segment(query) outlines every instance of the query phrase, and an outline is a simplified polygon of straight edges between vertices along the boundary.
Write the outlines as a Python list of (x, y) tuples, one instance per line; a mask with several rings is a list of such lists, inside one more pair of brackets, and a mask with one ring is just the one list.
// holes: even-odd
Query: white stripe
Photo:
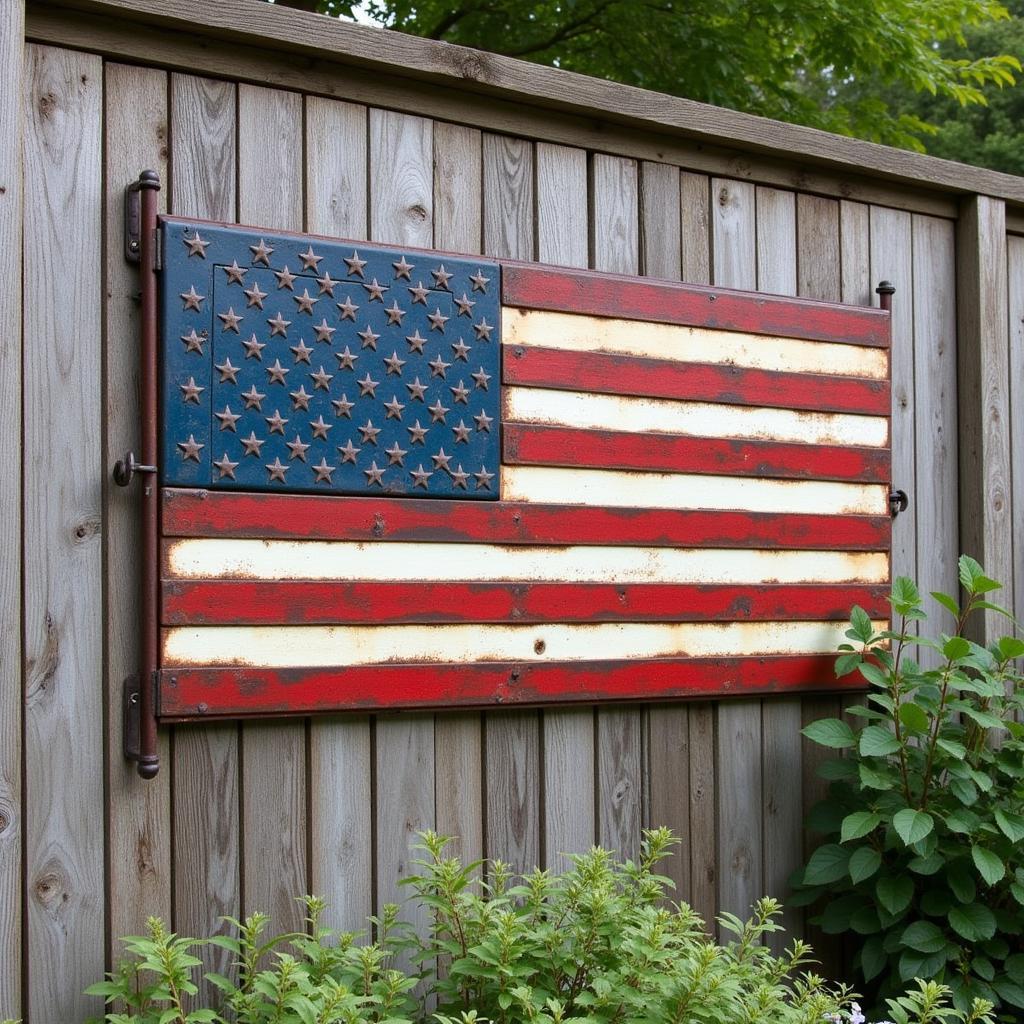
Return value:
[(886, 553), (576, 546), (546, 547), (435, 543), (319, 541), (272, 541), (206, 538), (177, 540), (167, 547), (167, 569), (172, 578), (316, 579), (386, 581), (552, 581), (623, 583), (797, 583), (886, 582), (889, 570)]
[(785, 513), (884, 515), (888, 513), (888, 488), (884, 485), (805, 480), (774, 480), (751, 477), (676, 474), (527, 466), (502, 466), (501, 471), (501, 494), (505, 501), (686, 509), (731, 510)]
[(509, 344), (542, 346), (575, 351), (598, 351), (646, 357), (731, 365), (749, 368), (885, 379), (888, 375), (888, 354), (885, 349), (820, 341), (809, 341), (720, 330), (518, 309), (505, 307), (502, 314), (502, 339)]
[(506, 420), (590, 429), (616, 430), (637, 433), (652, 432), (704, 437), (719, 437), (801, 442), (816, 445), (853, 445), (884, 447), (888, 442), (888, 420), (884, 417), (814, 412), (585, 393), (539, 388), (506, 387), (503, 391), (503, 416)]
[[(164, 664), (169, 666), (193, 664), (243, 665), (268, 667), (358, 665), (387, 663), (512, 661), (523, 662), (620, 660), (688, 656), (692, 657), (830, 653), (842, 642), (846, 624), (831, 622), (763, 622), (757, 623), (599, 624), (520, 626), (477, 625), (365, 627), (342, 626), (224, 627), (172, 628), (164, 634)], [(878, 621), (875, 630), (885, 629), (887, 624)]]

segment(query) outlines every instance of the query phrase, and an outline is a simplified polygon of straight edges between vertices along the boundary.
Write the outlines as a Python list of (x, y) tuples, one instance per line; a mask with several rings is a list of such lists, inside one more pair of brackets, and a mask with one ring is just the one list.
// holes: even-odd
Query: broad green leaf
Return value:
[(906, 876), (889, 876), (881, 877), (876, 884), (875, 891), (881, 905), (891, 914), (895, 915), (900, 913), (908, 907), (913, 897), (914, 887), (912, 880)]
[(925, 711), (918, 705), (910, 701), (901, 705), (899, 711), (899, 717), (902, 724), (911, 731), (922, 734), (929, 729), (929, 718)]
[(1010, 979), (1019, 984), (1024, 984), (1024, 953), (1012, 955), (1005, 960), (1003, 964), (1003, 969), (1005, 973)]
[(945, 639), (942, 646), (942, 653), (948, 660), (953, 661), (967, 656), (970, 652), (970, 645), (965, 638), (958, 636), (953, 636)]
[(929, 834), (934, 826), (934, 820), (928, 812), (905, 808), (894, 815), (892, 821), (893, 827), (906, 845), (910, 845), (919, 841)]
[(835, 718), (817, 720), (800, 730), (804, 736), (821, 745), (836, 749), (853, 747), (856, 741), (853, 731), (847, 723)]
[(888, 959), (884, 951), (881, 937), (873, 936), (866, 941), (860, 952), (860, 960), (861, 970), (866, 981), (869, 982), (883, 971), (887, 965)]
[(881, 866), (882, 860), (881, 854), (876, 850), (870, 847), (861, 847), (853, 852), (849, 861), (848, 872), (853, 883), (858, 884), (875, 874)]
[(1011, 884), (1010, 889), (1011, 893), (1019, 904), (1024, 907), (1024, 885), (1015, 882)]
[(953, 779), (949, 784), (949, 791), (963, 804), (969, 806), (974, 804), (978, 798), (978, 794), (977, 789), (971, 781), (962, 779)]
[(972, 859), (979, 872), (988, 885), (995, 885), (1005, 876), (1005, 866), (1001, 858), (993, 851), (974, 845), (972, 849)]
[(975, 813), (963, 807), (956, 809), (948, 814), (945, 819), (946, 827), (951, 831), (958, 834), (971, 834), (981, 821)]
[(866, 644), (870, 642), (874, 634), (873, 626), (870, 618), (861, 606), (854, 606), (851, 612), (850, 627), (846, 634), (849, 638)]
[(898, 972), (902, 981), (908, 982), (915, 978), (932, 978), (944, 967), (946, 959), (944, 952), (922, 954), (915, 951), (908, 951), (903, 953), (899, 961)]
[(952, 892), (961, 903), (968, 904), (975, 900), (977, 893), (976, 884), (972, 873), (962, 859), (947, 869), (946, 878)]
[(1004, 1002), (1019, 1008), (1024, 1008), (1024, 987), (1009, 980), (998, 978), (992, 982), (993, 987)]
[(956, 741), (942, 738), (941, 737), (936, 740), (936, 746), (940, 749), (954, 757), (962, 759), (966, 756), (966, 748), (960, 743)]
[(968, 706), (960, 709), (963, 714), (970, 718), (983, 728), (1002, 728), (1004, 723), (1001, 718), (988, 712), (972, 707)]
[(825, 844), (817, 849), (811, 856), (805, 869), (804, 882), (809, 885), (818, 885), (827, 884), (838, 881), (846, 876), (851, 852), (838, 844)]
[(894, 773), (884, 770), (880, 771), (862, 763), (857, 767), (862, 787), (884, 791), (893, 789), (896, 781)]
[(885, 671), (872, 662), (867, 661), (863, 661), (858, 667), (861, 674), (867, 681), (886, 690), (889, 686), (889, 678)]
[(1024, 817), (997, 809), (993, 812), (995, 820), (1002, 833), (1012, 842), (1017, 843), (1024, 839)]
[(863, 905), (863, 898), (858, 894), (851, 894), (830, 902), (818, 919), (822, 930), (828, 934), (840, 934), (850, 931), (850, 917)]
[(904, 930), (901, 936), (901, 941), (905, 946), (923, 953), (935, 953), (945, 948), (946, 940), (943, 931), (932, 922), (921, 920), (913, 923)]
[(847, 675), (855, 670), (863, 659), (863, 655), (859, 652), (852, 652), (840, 655), (836, 658), (835, 667), (835, 674), (838, 679)]
[(889, 602), (898, 615), (903, 615), (920, 605), (921, 599), (920, 593), (914, 581), (905, 576), (897, 576), (893, 582)]
[(945, 888), (934, 888), (928, 890), (922, 895), (920, 905), (923, 913), (932, 917), (944, 917), (948, 912), (952, 904), (952, 896)]
[(908, 869), (919, 875), (930, 876), (935, 874), (945, 865), (945, 859), (941, 853), (935, 851), (929, 854), (916, 857), (911, 860), (908, 864)]
[(987, 958), (982, 956), (975, 956), (971, 961), (971, 969), (973, 973), (987, 981), (991, 982), (995, 976), (995, 968), (991, 961)]
[(900, 748), (900, 744), (891, 731), (884, 727), (871, 725), (866, 727), (861, 733), (858, 750), (862, 756), (885, 756), (897, 752)]
[(877, 813), (866, 811), (852, 812), (844, 818), (841, 825), (841, 834), (840, 841), (844, 843), (851, 840), (861, 838), (874, 830), (880, 823), (882, 819)]
[(1011, 636), (1003, 636), (997, 642), (997, 647), (1001, 660), (1006, 661), (1024, 657), (1024, 640)]
[(932, 598), (936, 600), (940, 605), (952, 614), (955, 618), (959, 618), (960, 612), (960, 608), (958, 603), (954, 598), (947, 594), (935, 591), (931, 593)]
[(960, 582), (969, 594), (983, 594), (992, 590), (1001, 589), (1001, 584), (987, 577), (979, 563), (968, 555), (961, 555), (958, 564)]
[(867, 935), (872, 935), (878, 932), (881, 926), (878, 909), (869, 902), (857, 910), (850, 918), (850, 928), (858, 934)]
[(981, 904), (972, 903), (965, 906), (953, 907), (948, 914), (948, 920), (951, 927), (963, 938), (970, 942), (978, 942), (992, 938), (996, 929), (996, 919), (991, 910)]
[(851, 779), (858, 776), (858, 770), (856, 761), (852, 759), (833, 759), (820, 764), (816, 773), (820, 778), (831, 781), (837, 781)]

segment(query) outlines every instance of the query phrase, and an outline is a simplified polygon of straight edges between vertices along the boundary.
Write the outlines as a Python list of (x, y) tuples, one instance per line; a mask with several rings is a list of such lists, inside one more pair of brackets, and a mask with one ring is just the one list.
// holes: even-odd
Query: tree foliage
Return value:
[[(711, 4), (698, 0), (362, 0), (316, 0), (324, 13), (365, 18), (395, 30), (499, 53), (718, 105), (882, 142), (920, 149), (926, 123), (918, 111), (894, 109), (879, 93), (885, 89), (944, 97), (959, 105), (981, 105), (993, 87), (1012, 85), (1020, 64), (1012, 54), (986, 51), (967, 57), (950, 53), (948, 46), (966, 47), (966, 33), (1008, 18), (1007, 8), (995, 0), (717, 0)], [(298, 6), (311, 0), (277, 0)]]

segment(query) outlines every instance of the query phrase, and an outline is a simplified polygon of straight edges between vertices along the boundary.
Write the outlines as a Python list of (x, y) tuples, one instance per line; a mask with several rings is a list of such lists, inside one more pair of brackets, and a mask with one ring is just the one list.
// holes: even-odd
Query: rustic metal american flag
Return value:
[(158, 710), (164, 720), (376, 708), (447, 707), (812, 691), (859, 684), (833, 678), (832, 656), (853, 603), (884, 621), (890, 572), (889, 315), (884, 311), (167, 219), (162, 222), (162, 352), (161, 665)]

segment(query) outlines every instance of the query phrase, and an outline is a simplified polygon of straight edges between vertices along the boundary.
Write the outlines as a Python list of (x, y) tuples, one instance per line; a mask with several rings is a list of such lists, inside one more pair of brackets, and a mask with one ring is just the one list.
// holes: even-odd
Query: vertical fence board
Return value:
[(841, 276), (841, 302), (867, 306), (872, 305), (874, 287), (871, 281), (870, 246), (870, 209), (866, 204), (844, 200), (840, 204)]
[(100, 1005), (81, 991), (103, 971), (105, 942), (103, 780), (102, 652), (101, 435), (101, 284), (95, 275), (101, 259), (102, 196), (101, 187), (102, 63), (96, 56), (32, 45), (26, 49), (24, 171), (33, 186), (24, 209), (24, 337), (24, 419), (25, 741), (25, 827), (28, 1011), (38, 1021), (77, 1021)]
[[(784, 911), (780, 922), (787, 932), (769, 936), (768, 945), (778, 954), (802, 931), (799, 911), (786, 905), (789, 876), (802, 860), (802, 804), (794, 795), (793, 779), (801, 777), (801, 705), (799, 699), (774, 697), (762, 702), (762, 811), (763, 817), (762, 866), (765, 894), (783, 900)], [(759, 187), (756, 192), (757, 284), (759, 291), (787, 295), (796, 295), (798, 286), (797, 215), (798, 201), (792, 192)]]
[[(22, 1016), (22, 768), (22, 599), (21, 550), (22, 500), (20, 462), (16, 462), (0, 493), (0, 621), (6, 625), (0, 632), (0, 949), (7, 951), (0, 964), (0, 1018)], [(0, 305), (11, 327), (0, 335), (0, 438), (14, 438), (20, 434), (22, 419), (22, 295), (22, 99), (24, 4), (9, 3), (0, 7), (0, 124), (8, 125), (5, 144), (0, 147)]]
[(1024, 517), (1020, 510), (1024, 509), (1024, 237), (1009, 236), (1007, 242), (1009, 315), (1008, 320), (1010, 387), (1008, 397), (1008, 405), (1010, 412), (1011, 464), (1013, 471), (1011, 496), (1014, 508), (1018, 510), (1013, 520), (1013, 536), (1012, 541), (1016, 614), (1019, 618), (1024, 605)]
[[(688, 704), (688, 725), (689, 832), (683, 844), (690, 857), (690, 889), (684, 895), (705, 921), (712, 924), (717, 911), (717, 820), (715, 774), (715, 718), (713, 704), (705, 702)], [(686, 283), (706, 284), (711, 282), (710, 180), (707, 176), (683, 171), (680, 175), (680, 221), (681, 279)], [(654, 782), (652, 778), (652, 801), (654, 797)]]
[[(174, 927), (182, 934), (207, 935), (228, 930), (219, 918), (241, 914), (239, 829), (238, 726), (231, 724), (179, 727), (173, 734)], [(227, 83), (175, 74), (171, 78), (171, 211), (178, 215), (233, 221), (236, 217), (236, 87)], [(214, 946), (205, 946), (198, 952), (206, 969), (230, 974), (233, 955)]]
[(711, 181), (707, 176), (685, 171), (680, 174), (681, 266), (681, 280), (687, 283), (700, 284), (710, 283), (711, 277), (710, 212)]
[[(719, 910), (743, 915), (763, 891), (760, 849), (763, 831), (761, 760), (762, 756), (760, 701), (744, 700), (724, 703), (717, 708), (716, 775), (718, 836), (718, 888)], [(714, 283), (729, 287), (756, 289), (757, 267), (754, 185), (715, 178), (712, 182), (712, 207), (711, 218)]]
[[(662, 867), (662, 872), (676, 884), (675, 899), (689, 899), (691, 891), (691, 845), (694, 839), (690, 818), (689, 753), (689, 707), (685, 705), (652, 705), (647, 712), (644, 772), (647, 785), (647, 807), (646, 824), (652, 827), (669, 826), (680, 841)], [(680, 171), (675, 166), (644, 162), (641, 167), (640, 220), (641, 267), (646, 275), (678, 281), (681, 271), (682, 252)], [(705, 231), (704, 246), (707, 251)]]
[[(528, 870), (540, 862), (541, 846), (539, 713), (532, 711), (514, 711), (485, 714), (485, 850), (487, 857), (501, 857), (519, 870)], [(534, 217), (534, 169), (532, 144), (523, 140), (486, 134), (483, 138), (483, 219), (484, 251), (492, 256), (533, 260), (535, 244)]]
[[(544, 857), (546, 865), (553, 868), (564, 867), (569, 862), (561, 855), (586, 850), (595, 842), (596, 832), (594, 797), (595, 784), (594, 715), (592, 707), (572, 709), (554, 709), (543, 712)], [(588, 261), (589, 243), (587, 202), (588, 188), (587, 155), (584, 150), (539, 143), (536, 152), (537, 249), (541, 262), (586, 268)]]
[[(957, 429), (957, 379), (955, 233), (953, 222), (914, 214), (912, 221), (914, 263), (913, 296), (915, 367), (916, 474), (913, 486), (914, 500), (910, 510), (916, 522), (919, 550), (916, 580), (923, 595), (937, 590), (956, 595), (958, 586)], [(928, 668), (939, 664), (938, 653), (922, 649), (918, 654), (919, 661)], [(928, 599), (930, 608), (937, 612), (939, 608)]]
[[(328, 900), (325, 925), (343, 930), (361, 930), (372, 911), (372, 849), (371, 734), (369, 717), (360, 715), (312, 720), (309, 735), (309, 764), (310, 890)], [(366, 238), (367, 204), (367, 112), (364, 106), (308, 96), (305, 110), (306, 180), (306, 228), (311, 232), (355, 239)]]
[[(149, 915), (171, 920), (171, 845), (170, 788), (172, 774), (167, 733), (159, 733), (161, 770), (156, 779), (144, 782), (123, 755), (121, 692), (124, 679), (139, 669), (139, 506), (143, 484), (125, 488), (107, 485), (104, 515), (107, 637), (108, 821), (109, 848), (108, 861), (111, 961), (116, 963), (120, 936), (135, 934)], [(140, 451), (139, 360), (138, 270), (125, 261), (121, 244), (124, 188), (146, 167), (158, 171), (164, 186), (159, 195), (160, 209), (166, 208), (167, 123), (167, 75), (161, 71), (108, 63), (105, 78), (105, 219), (107, 234), (104, 426), (105, 430), (103, 479), (109, 482), (112, 465), (128, 450)]]
[[(600, 844), (616, 851), (621, 858), (635, 857), (639, 851), (640, 832), (644, 818), (643, 795), (643, 712), (637, 708), (599, 708), (597, 712), (597, 833)], [(591, 212), (591, 263), (595, 270), (633, 275), (639, 272), (639, 183), (637, 161), (595, 154), (591, 162), (590, 202)]]
[[(882, 280), (889, 280), (897, 288), (893, 298), (891, 362), (892, 398), (891, 442), (892, 448), (892, 482), (895, 487), (907, 490), (913, 502), (917, 500), (912, 492), (915, 472), (915, 418), (911, 217), (907, 212), (872, 206), (870, 214), (871, 279), (875, 285)], [(892, 537), (892, 574), (917, 577), (917, 543), (914, 516), (904, 514), (894, 522)]]
[(841, 291), (842, 264), (840, 242), (840, 206), (836, 200), (799, 193), (797, 200), (797, 216), (799, 245), (798, 268), (798, 294), (838, 302)]
[[(480, 713), (440, 714), (435, 717), (435, 750), (436, 826), (439, 833), (457, 838), (450, 849), (467, 863), (483, 856), (483, 779), (482, 722)], [(434, 124), (434, 245), (438, 248), (467, 253), (479, 253), (482, 243), (482, 200), (480, 186), (482, 170), (482, 135), (477, 129), (439, 122)]]
[[(435, 826), (435, 745), (433, 716), (421, 714), (378, 718), (375, 731), (376, 797), (376, 911), (386, 903), (401, 903), (406, 897), (396, 880), (413, 872), (417, 831)], [(433, 240), (433, 140), (431, 122), (422, 118), (377, 110), (370, 110), (370, 210), (369, 237), (378, 242), (429, 248)], [(429, 916), (422, 910), (415, 915), (407, 913), (402, 916), (422, 929)]]
[[(1012, 508), (1008, 396), (1009, 358), (1008, 350), (1005, 203), (979, 195), (963, 201), (957, 236), (957, 273), (960, 472), (960, 516), (962, 549), (982, 563), (988, 575), (1005, 585), (998, 595), (1001, 605), (1014, 606), (1012, 553)], [(996, 612), (985, 612), (985, 636), (998, 636), (1006, 627)]]
[[(306, 731), (303, 721), (245, 722), (242, 727), (243, 906), (246, 915), (257, 909), (271, 915), (275, 929), (301, 930), (304, 913), (295, 898), (308, 890), (307, 854)], [(300, 232), (303, 226), (302, 145), (302, 100), (299, 94), (241, 84), (238, 96), (239, 219), (244, 223)], [(280, 305), (291, 298), (288, 292), (267, 299)], [(287, 318), (290, 309), (281, 310)]]
[(527, 260), (534, 260), (534, 182), (533, 147), (528, 141), (502, 136), (483, 134), (483, 238), (484, 252), (490, 256)]
[(641, 164), (640, 195), (640, 242), (641, 270), (644, 275), (679, 281), (682, 261), (680, 171), (676, 166), (647, 162)]

